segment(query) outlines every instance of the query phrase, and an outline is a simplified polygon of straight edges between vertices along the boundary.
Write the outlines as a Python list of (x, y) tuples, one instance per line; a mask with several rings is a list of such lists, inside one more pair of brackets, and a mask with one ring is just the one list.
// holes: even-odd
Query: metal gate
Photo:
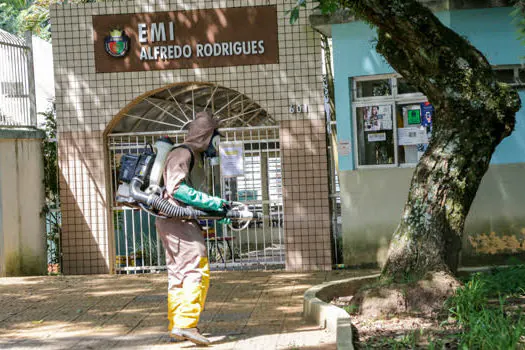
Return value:
[[(244, 176), (231, 178), (221, 176), (219, 166), (204, 164), (209, 189), (212, 194), (229, 200), (242, 202), (252, 210), (261, 213), (262, 219), (251, 222), (248, 227), (240, 230), (224, 225), (219, 225), (214, 221), (201, 220), (202, 232), (207, 246), (210, 264), (213, 269), (263, 269), (284, 268), (283, 210), (281, 171), (281, 162), (279, 146), (279, 127), (264, 127), (219, 129), (224, 136), (223, 142), (234, 141), (242, 143), (244, 150)], [(116, 262), (116, 273), (130, 273), (151, 272), (165, 269), (165, 253), (155, 228), (155, 217), (143, 211), (112, 205)], [(127, 133), (109, 134), (108, 139), (109, 158), (112, 180), (112, 202), (118, 185), (118, 170), (121, 156), (126, 153), (141, 153), (147, 143), (153, 144), (160, 135), (169, 135), (176, 144), (183, 143), (185, 132), (173, 132)]]
[(34, 76), (33, 65), (32, 38), (30, 33), (25, 35), (25, 40), (0, 29), (0, 126), (25, 126), (36, 127), (37, 123)]

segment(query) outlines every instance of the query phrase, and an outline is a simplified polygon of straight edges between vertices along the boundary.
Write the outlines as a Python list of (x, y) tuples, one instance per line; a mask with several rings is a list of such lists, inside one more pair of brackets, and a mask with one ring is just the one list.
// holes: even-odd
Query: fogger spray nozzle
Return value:
[(257, 213), (247, 211), (231, 210), (226, 213), (210, 213), (189, 207), (184, 207), (178, 206), (154, 193), (149, 194), (142, 191), (141, 187), (143, 183), (141, 179), (134, 177), (130, 183), (130, 196), (136, 201), (141, 204), (141, 208), (150, 211), (153, 209), (164, 215), (156, 215), (163, 217), (175, 217), (183, 219), (219, 219), (225, 217), (236, 220), (249, 220), (258, 217)]

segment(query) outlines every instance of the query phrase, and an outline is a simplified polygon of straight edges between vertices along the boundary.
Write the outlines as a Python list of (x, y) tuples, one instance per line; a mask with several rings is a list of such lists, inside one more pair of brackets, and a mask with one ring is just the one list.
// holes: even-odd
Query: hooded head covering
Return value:
[(188, 145), (195, 153), (202, 153), (207, 149), (215, 130), (219, 127), (218, 122), (213, 118), (211, 113), (207, 111), (198, 112), (194, 121), (192, 121), (189, 125), (188, 133), (184, 142), (184, 144)]

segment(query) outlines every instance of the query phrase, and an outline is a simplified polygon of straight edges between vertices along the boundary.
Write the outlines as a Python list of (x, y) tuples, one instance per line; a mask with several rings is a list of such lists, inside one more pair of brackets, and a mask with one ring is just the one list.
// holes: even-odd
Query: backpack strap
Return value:
[(173, 150), (177, 148), (183, 148), (188, 150), (189, 151), (191, 156), (190, 165), (189, 173), (191, 173), (192, 170), (194, 166), (195, 161), (194, 156), (192, 149), (188, 146), (184, 144), (180, 144), (180, 145), (173, 148)]

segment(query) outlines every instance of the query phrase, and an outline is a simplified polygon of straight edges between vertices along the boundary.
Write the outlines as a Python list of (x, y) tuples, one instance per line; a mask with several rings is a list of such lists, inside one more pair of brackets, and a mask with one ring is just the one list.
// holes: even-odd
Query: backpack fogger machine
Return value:
[[(251, 219), (257, 218), (257, 214), (250, 211), (243, 203), (233, 201), (228, 211), (222, 212), (210, 212), (190, 207), (181, 207), (161, 197), (164, 190), (162, 177), (167, 157), (172, 150), (178, 147), (188, 148), (184, 145), (175, 146), (169, 138), (163, 137), (156, 141), (154, 145), (147, 143), (142, 153), (136, 154), (124, 154), (121, 158), (119, 176), (119, 185), (116, 197), (116, 202), (129, 207), (141, 209), (157, 217), (165, 218), (176, 217), (183, 219), (219, 219), (228, 218), (234, 221), (246, 221), (246, 227)], [(189, 150), (192, 155), (192, 163), (190, 167), (190, 172), (193, 165), (193, 153)]]

